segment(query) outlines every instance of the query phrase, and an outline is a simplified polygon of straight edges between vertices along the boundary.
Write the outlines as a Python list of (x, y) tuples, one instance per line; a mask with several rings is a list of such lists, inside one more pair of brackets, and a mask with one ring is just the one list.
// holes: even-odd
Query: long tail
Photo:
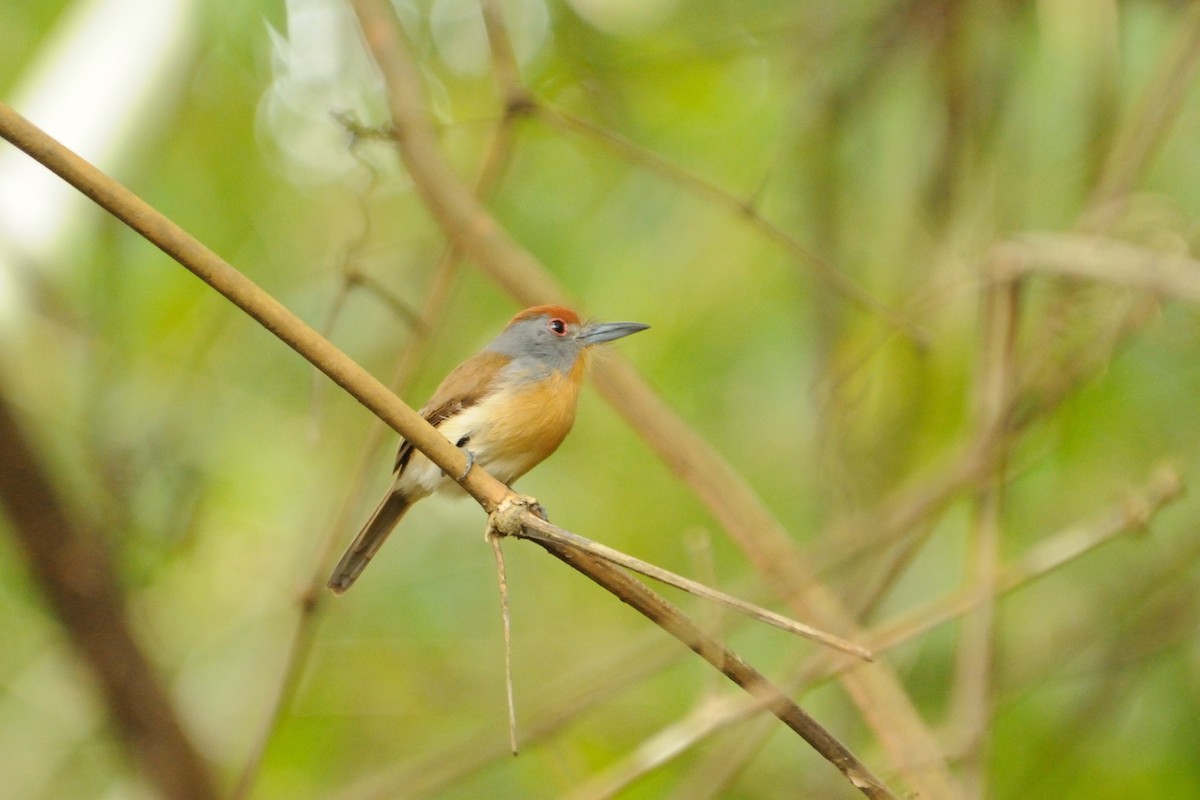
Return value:
[(361, 531), (342, 557), (329, 578), (327, 585), (335, 594), (342, 594), (353, 584), (412, 503), (408, 498), (396, 491), (392, 491), (383, 499)]

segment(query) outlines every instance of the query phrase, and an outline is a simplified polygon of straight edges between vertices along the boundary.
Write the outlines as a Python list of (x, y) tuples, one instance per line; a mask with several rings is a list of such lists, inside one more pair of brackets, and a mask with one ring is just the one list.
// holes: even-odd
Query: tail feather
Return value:
[(326, 584), (335, 594), (342, 594), (352, 585), (367, 565), (412, 503), (401, 493), (392, 491), (381, 502), (336, 566)]

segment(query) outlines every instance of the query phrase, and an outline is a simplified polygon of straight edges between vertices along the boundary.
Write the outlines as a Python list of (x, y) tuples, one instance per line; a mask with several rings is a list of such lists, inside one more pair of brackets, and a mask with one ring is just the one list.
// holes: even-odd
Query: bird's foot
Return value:
[(464, 453), (466, 457), (466, 465), (462, 473), (456, 480), (460, 482), (464, 480), (470, 472), (475, 463), (476, 459), (475, 453), (471, 450), (464, 446), (460, 448)]
[[(463, 437), (456, 445), (464, 454), (466, 461), (466, 466), (460, 475), (454, 479), (458, 482), (463, 481), (470, 472), (476, 461), (475, 453), (466, 446), (469, 440), (469, 437)], [(443, 470), (441, 475), (446, 476), (446, 472)]]

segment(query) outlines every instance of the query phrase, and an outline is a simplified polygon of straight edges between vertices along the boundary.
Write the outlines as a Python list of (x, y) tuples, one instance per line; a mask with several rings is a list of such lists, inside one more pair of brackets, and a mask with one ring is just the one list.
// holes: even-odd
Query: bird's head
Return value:
[(646, 324), (630, 322), (582, 322), (576, 312), (561, 306), (544, 305), (532, 307), (518, 313), (487, 349), (507, 355), (515, 361), (545, 371), (570, 371), (584, 352), (592, 346), (617, 339), (648, 328)]

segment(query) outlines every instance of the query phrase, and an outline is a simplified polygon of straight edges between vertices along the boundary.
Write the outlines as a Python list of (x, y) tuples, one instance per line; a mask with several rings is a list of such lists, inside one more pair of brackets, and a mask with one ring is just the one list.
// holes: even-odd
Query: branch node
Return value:
[(539, 110), (539, 104), (534, 95), (522, 87), (518, 87), (511, 90), (508, 94), (505, 105), (505, 114), (509, 119), (513, 119), (531, 116)]
[(299, 610), (301, 615), (307, 617), (312, 615), (316, 612), (320, 599), (319, 590), (314, 586), (310, 585), (305, 587), (297, 598)]
[(489, 539), (496, 537), (518, 536), (524, 529), (524, 515), (527, 511), (545, 519), (546, 515), (544, 509), (536, 499), (532, 497), (513, 493), (509, 493), (489, 515), (485, 537)]

